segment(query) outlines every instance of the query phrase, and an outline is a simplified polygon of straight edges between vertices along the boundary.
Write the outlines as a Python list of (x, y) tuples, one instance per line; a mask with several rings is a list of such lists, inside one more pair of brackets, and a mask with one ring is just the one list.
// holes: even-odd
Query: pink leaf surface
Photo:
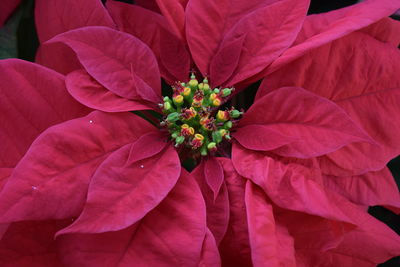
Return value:
[[(227, 230), (228, 225), (229, 221), (229, 200), (228, 193), (226, 185), (223, 180), (217, 196), (216, 197), (214, 193), (209, 185), (206, 180), (205, 173), (206, 172), (205, 165), (206, 165), (204, 160), (197, 168), (193, 170), (191, 174), (199, 185), (206, 205), (207, 225), (214, 237), (217, 244), (219, 244), (223, 238)], [(226, 160), (221, 158), (220, 160), (221, 164)], [(224, 173), (222, 173), (222, 178), (224, 178)]]
[[(89, 74), (101, 84), (114, 93), (122, 97), (130, 99), (140, 99), (144, 94), (150, 97), (157, 95), (160, 99), (160, 76), (156, 60), (150, 49), (138, 39), (126, 33), (116, 31), (106, 27), (100, 27), (92, 26), (69, 31), (55, 37), (48, 42), (52, 43), (59, 42), (64, 43), (73, 49), (77, 54), (79, 60)], [(137, 86), (139, 81), (145, 83), (154, 92), (143, 92)], [(134, 80), (131, 75), (136, 75)], [(151, 99), (157, 102), (157, 99)]]
[(374, 172), (369, 172), (363, 175), (347, 177), (342, 177), (328, 176), (324, 177), (324, 183), (329, 189), (342, 195), (356, 204), (368, 206), (374, 206), (378, 205), (383, 206), (388, 205), (394, 207), (400, 208), (400, 195), (395, 181), (389, 169), (386, 167), (382, 170)]
[(287, 64), (297, 58), (305, 54), (306, 52), (344, 36), (354, 31), (358, 30), (394, 13), (400, 6), (400, 0), (370, 0), (348, 7), (343, 10), (334, 11), (333, 20), (327, 19), (330, 23), (318, 23), (319, 18), (323, 21), (325, 20), (325, 16), (333, 16), (329, 14), (322, 13), (315, 21), (315, 17), (311, 17), (310, 22), (307, 19), (304, 23), (303, 29), (307, 30), (307, 27), (315, 27), (315, 24), (319, 26), (317, 30), (313, 30), (314, 34), (301, 43), (287, 50), (270, 66), (265, 74), (270, 73), (279, 68)]
[(88, 185), (92, 176), (100, 164), (113, 152), (128, 144), (132, 143), (145, 133), (156, 130), (153, 126), (135, 115), (127, 113), (116, 113), (112, 114), (95, 111), (85, 117), (68, 121), (50, 128), (40, 135), (34, 142), (28, 151), (16, 167), (0, 195), (0, 208), (1, 222), (7, 222), (19, 220), (41, 220), (53, 218), (57, 219), (77, 216), (83, 207), (86, 197)]
[[(305, 247), (303, 242), (298, 243), (300, 249), (297, 250), (299, 259), (306, 264), (314, 266), (318, 266), (328, 261), (345, 266), (349, 265), (360, 264), (363, 266), (374, 266), (400, 254), (400, 240), (399, 236), (383, 223), (374, 218), (363, 210), (349, 203), (342, 205), (358, 227), (354, 230), (349, 232), (344, 235), (343, 240), (338, 246), (330, 250), (324, 251), (319, 251), (315, 254), (315, 248), (311, 247)], [(295, 238), (302, 234), (304, 236), (310, 236), (308, 232), (301, 233), (304, 228), (300, 228), (296, 225), (292, 224), (296, 229), (297, 233), (293, 233)]]
[(185, 45), (182, 40), (180, 40), (169, 31), (163, 28), (164, 27), (159, 27), (159, 31), (160, 53), (160, 59), (162, 63), (166, 70), (174, 76), (176, 80), (181, 81), (187, 81), (190, 67), (190, 55)]
[(399, 114), (400, 108), (398, 104), (400, 100), (400, 89), (387, 89), (342, 100), (337, 102), (358, 124), (362, 126), (375, 141), (376, 145), (364, 143), (352, 144), (339, 150), (329, 154), (322, 158), (320, 162), (324, 173), (337, 176), (356, 175), (365, 173), (369, 171), (377, 171), (382, 169), (389, 161), (400, 153), (400, 125), (393, 114)]
[(66, 225), (65, 221), (58, 222), (52, 221), (28, 221), (24, 222), (12, 223), (0, 243), (0, 265), (6, 267), (22, 266), (45, 267), (60, 266), (61, 264), (57, 254), (57, 243), (54, 237), (54, 233)]
[[(319, 97), (300, 88), (290, 87), (286, 87), (272, 92), (255, 102), (252, 106), (245, 114), (239, 123), (238, 136), (238, 142), (242, 145), (249, 149), (256, 150), (269, 150), (278, 144), (285, 145), (274, 150), (275, 153), (284, 156), (303, 158), (307, 158), (325, 154), (336, 150), (344, 146), (354, 142), (370, 142), (368, 135), (359, 127), (354, 122), (341, 108), (329, 100)], [(246, 130), (247, 125), (257, 125), (251, 127), (252, 132), (247, 137), (245, 132), (239, 133)], [(271, 134), (271, 136), (262, 135), (263, 133)], [(251, 138), (257, 135), (258, 139)], [(278, 133), (275, 137), (273, 133)], [(262, 132), (257, 133), (256, 130)], [(236, 138), (236, 134), (232, 135)]]
[(279, 207), (291, 210), (298, 211), (334, 220), (345, 222), (351, 224), (352, 222), (347, 215), (341, 209), (336, 197), (330, 194), (326, 194), (323, 187), (319, 184), (318, 177), (320, 174), (315, 169), (309, 168), (297, 163), (283, 163), (260, 152), (249, 151), (234, 143), (232, 150), (232, 161), (237, 172), (242, 176), (248, 178), (263, 189), (271, 200)]
[(175, 187), (162, 202), (139, 222), (121, 231), (98, 234), (68, 234), (60, 236), (61, 247), (64, 257), (63, 262), (69, 266), (88, 266), (108, 264), (112, 266), (130, 266), (133, 262), (137, 266), (196, 266), (200, 260), (203, 242), (206, 234), (205, 215), (205, 209), (200, 190), (196, 184), (184, 170), (182, 175)]
[[(190, 62), (188, 57), (189, 53), (185, 47), (183, 41), (173, 34), (165, 17), (164, 17), (159, 14), (135, 5), (131, 5), (115, 1), (107, 1), (106, 6), (121, 31), (127, 32), (138, 38), (150, 47), (157, 58), (161, 74), (168, 82), (172, 82), (176, 80), (181, 80), (183, 81), (187, 79), (188, 69), (186, 69)], [(163, 66), (165, 62), (168, 66)], [(179, 54), (178, 58), (175, 53)], [(163, 49), (163, 53), (161, 53), (161, 49)], [(179, 65), (175, 63), (179, 61)]]
[(204, 171), (204, 175), (206, 182), (210, 188), (213, 192), (214, 196), (214, 200), (216, 199), (219, 193), (221, 187), (224, 181), (224, 178), (223, 169), (221, 165), (216, 158), (212, 157), (205, 160)]
[(277, 0), (234, 1), (226, 0), (216, 2), (214, 1), (192, 0), (188, 2), (185, 12), (187, 14), (186, 19), (186, 37), (194, 60), (197, 66), (203, 75), (209, 74), (209, 66), (218, 49), (220, 44), (228, 30), (232, 28), (240, 19), (258, 9), (269, 5)]
[(245, 187), (246, 179), (238, 175), (238, 174), (233, 167), (231, 160), (225, 160), (221, 161), (222, 166), (223, 164), (226, 185), (228, 190), (229, 197), (230, 211), (229, 223), (227, 231), (222, 241), (219, 246), (223, 266), (252, 266), (251, 252), (249, 240), (248, 223), (246, 218), (245, 191)]
[(46, 68), (31, 63), (16, 59), (9, 59), (0, 61), (0, 112), (2, 115), (0, 119), (0, 139), (3, 141), (0, 149), (0, 167), (14, 167), (26, 151), (36, 137), (47, 128), (53, 125), (67, 120), (86, 115), (90, 111), (71, 98), (65, 88), (64, 81), (64, 76)]
[(68, 74), (65, 81), (68, 92), (79, 102), (88, 107), (107, 112), (117, 112), (152, 109), (155, 109), (155, 104), (143, 101), (131, 100), (121, 97), (106, 89), (83, 70), (78, 70)]
[(217, 266), (221, 266), (221, 262), (219, 253), (217, 245), (213, 235), (209, 229), (207, 229), (206, 235), (204, 240), (202, 249), (201, 258), (198, 266), (200, 267)]
[(231, 40), (225, 41), (221, 47), (213, 58), (210, 64), (210, 77), (212, 77), (211, 84), (212, 87), (217, 86), (222, 84), (232, 75), (234, 71), (237, 67), (239, 63), (240, 56), (243, 49), (243, 44), (245, 39), (247, 35), (246, 32), (235, 39)]
[(274, 218), (273, 209), (271, 203), (267, 203), (265, 194), (250, 181), (248, 180), (246, 184), (245, 198), (250, 241), (253, 265), (256, 267), (268, 265), (269, 266), (296, 266), (294, 258), (294, 249), (289, 246), (281, 247), (280, 243), (286, 242), (293, 243), (293, 241), (289, 234), (282, 231), (278, 232), (279, 231)]
[[(115, 29), (115, 25), (110, 16), (99, 0), (88, 0), (83, 2), (78, 0), (62, 1), (64, 0), (54, 0), (50, 2), (43, 0), (35, 1), (35, 22), (40, 42), (42, 43), (61, 33), (74, 29), (87, 26), (106, 26)], [(80, 68), (80, 65), (76, 58), (75, 53), (69, 48), (62, 44), (41, 44), (36, 56), (36, 62), (64, 74)]]
[(35, 3), (35, 21), (40, 41), (44, 42), (61, 33), (74, 29), (86, 26), (106, 26), (112, 28), (116, 27), (110, 16), (100, 1), (94, 0), (87, 0), (83, 2), (78, 0), (71, 0), (67, 1), (59, 0), (53, 0), (49, 2), (45, 0), (37, 0)]
[[(400, 71), (397, 64), (400, 60), (400, 53), (398, 49), (389, 44), (383, 43), (364, 33), (356, 32), (314, 50), (308, 53), (290, 64), (267, 76), (264, 80), (257, 93), (257, 98), (260, 98), (272, 90), (287, 86), (296, 86), (304, 88), (314, 93), (335, 101), (368, 93), (388, 88), (400, 88)], [(324, 68), (323, 72), (319, 71)]]
[(232, 85), (236, 84), (260, 72), (273, 62), (279, 56), (293, 43), (300, 29), (307, 12), (310, 0), (281, 0), (270, 5), (259, 9), (242, 18), (226, 35), (221, 45), (223, 47), (225, 43), (242, 35), (246, 35), (246, 40), (243, 45), (243, 49), (238, 66), (228, 84)]
[[(67, 228), (62, 230), (57, 234), (74, 233), (97, 233), (120, 230), (130, 226), (142, 219), (146, 214), (157, 206), (166, 196), (176, 183), (180, 174), (180, 162), (177, 154), (173, 147), (169, 146), (159, 153), (154, 155), (149, 154), (144, 151), (144, 147), (150, 146), (159, 147), (165, 147), (166, 143), (161, 138), (153, 139), (150, 143), (148, 138), (141, 137), (135, 143), (126, 145), (113, 153), (101, 164), (93, 175), (89, 188), (87, 201), (83, 210), (80, 216), (72, 225)], [(138, 158), (131, 153), (139, 153), (143, 152), (142, 158)]]
[(185, 39), (185, 15), (184, 8), (182, 4), (179, 0), (156, 0), (157, 3), (162, 13), (169, 23), (169, 24), (176, 36), (177, 36), (181, 39)]

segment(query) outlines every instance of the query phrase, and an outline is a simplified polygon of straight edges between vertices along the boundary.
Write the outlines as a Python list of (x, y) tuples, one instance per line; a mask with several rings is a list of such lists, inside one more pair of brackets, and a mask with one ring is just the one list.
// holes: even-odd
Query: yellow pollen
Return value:
[(218, 106), (222, 103), (221, 102), (217, 97), (216, 99), (214, 99), (212, 103), (213, 103), (214, 106)]
[(191, 92), (191, 89), (189, 87), (185, 87), (183, 93), (184, 96), (189, 96)]
[(200, 141), (203, 141), (204, 140), (204, 136), (200, 134), (195, 134), (195, 135), (194, 139), (196, 139)]
[(226, 115), (225, 112), (226, 111), (219, 110), (217, 114), (217, 119), (218, 119), (222, 121), (226, 121), (227, 119), (225, 115)]
[(228, 132), (224, 129), (220, 129), (219, 132), (222, 136), (225, 136), (227, 133)]
[(178, 103), (182, 103), (183, 101), (183, 96), (182, 95), (178, 95), (173, 98), (174, 100), (174, 102)]
[(209, 98), (211, 100), (215, 100), (217, 97), (218, 96), (214, 93), (212, 93)]

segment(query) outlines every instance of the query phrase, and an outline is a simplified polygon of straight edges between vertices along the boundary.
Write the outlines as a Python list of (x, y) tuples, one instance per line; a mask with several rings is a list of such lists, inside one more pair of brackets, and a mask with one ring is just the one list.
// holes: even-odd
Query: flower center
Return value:
[(230, 135), (230, 131), (233, 125), (243, 113), (233, 108), (220, 109), (220, 106), (225, 103), (235, 88), (219, 88), (211, 89), (206, 78), (204, 78), (202, 83), (199, 83), (193, 72), (188, 83), (176, 82), (172, 87), (173, 91), (172, 100), (169, 96), (164, 97), (164, 103), (160, 105), (165, 115), (160, 124), (167, 128), (176, 147), (188, 148), (194, 153), (204, 156), (217, 151), (219, 146), (224, 140), (228, 141), (231, 139)]

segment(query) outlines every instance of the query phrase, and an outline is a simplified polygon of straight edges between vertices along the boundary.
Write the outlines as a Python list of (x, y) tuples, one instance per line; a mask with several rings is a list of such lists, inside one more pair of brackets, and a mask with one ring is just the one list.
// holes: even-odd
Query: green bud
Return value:
[(167, 96), (166, 95), (163, 99), (164, 102), (171, 102), (171, 99)]
[(208, 154), (207, 147), (203, 145), (200, 150), (200, 154), (203, 156), (206, 156)]
[(218, 88), (216, 88), (212, 91), (217, 94), (221, 92), (220, 91)]
[(212, 137), (213, 141), (217, 144), (221, 142), (222, 140), (222, 136), (220, 132), (219, 131), (216, 131), (212, 132)]
[(231, 121), (227, 121), (224, 125), (224, 128), (229, 129), (233, 127), (231, 126), (233, 126)]
[(164, 107), (164, 110), (168, 111), (169, 110), (173, 107), (171, 106), (170, 102), (164, 102), (163, 109)]
[(177, 145), (178, 143), (178, 145), (183, 143), (185, 139), (185, 137), (183, 136), (179, 136), (175, 138), (177, 139), (175, 141)]
[(214, 142), (212, 142), (208, 144), (207, 147), (208, 150), (213, 151), (217, 149), (216, 143)]
[(232, 110), (230, 113), (230, 114), (232, 118), (236, 118), (240, 117), (243, 113), (237, 110)]
[(229, 134), (226, 134), (224, 137), (225, 139), (230, 140), (231, 138)]
[(168, 115), (166, 120), (169, 122), (175, 122), (179, 120), (179, 116), (180, 114), (176, 112), (172, 112), (174, 113), (171, 113)]
[(230, 95), (232, 91), (232, 90), (228, 88), (225, 88), (221, 91), (223, 92), (223, 96), (225, 97)]
[(179, 134), (175, 132), (171, 134), (171, 136), (174, 140), (175, 139), (179, 136)]

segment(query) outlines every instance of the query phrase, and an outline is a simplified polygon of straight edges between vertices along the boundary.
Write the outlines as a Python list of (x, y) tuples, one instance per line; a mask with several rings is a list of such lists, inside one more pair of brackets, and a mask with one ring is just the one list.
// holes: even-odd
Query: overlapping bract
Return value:
[[(388, 23), (395, 32), (399, 27), (393, 22), (385, 20), (342, 38), (346, 34), (365, 27), (399, 8), (399, 1), (384, 1), (377, 10), (377, 1), (371, 1), (328, 14), (306, 17), (308, 1), (149, 1), (146, 8), (107, 0), (110, 16), (100, 2), (92, 0), (81, 6), (80, 1), (55, 1), (49, 6), (38, 0), (36, 8), (38, 30), (42, 42), (37, 61), (66, 75), (62, 75), (38, 65), (17, 60), (0, 61), (2, 103), (2, 135), (8, 139), (5, 149), (0, 150), (2, 190), (0, 194), (0, 263), (5, 266), (32, 265), (107, 266), (220, 266), (318, 266), (330, 262), (334, 266), (372, 266), (400, 253), (400, 238), (386, 226), (367, 214), (364, 208), (369, 205), (384, 205), (400, 209), (399, 194), (384, 164), (399, 153), (398, 135), (393, 130), (399, 117), (399, 73), (393, 65), (400, 52), (394, 48), (398, 41), (391, 31), (380, 31), (380, 23)], [(213, 86), (246, 84), (269, 74), (263, 83), (253, 106), (246, 112), (233, 135), (232, 158), (207, 157), (190, 173), (182, 169), (178, 154), (168, 141), (168, 136), (149, 123), (127, 111), (142, 110), (158, 110), (156, 105), (161, 98), (160, 79), (168, 81), (186, 80), (190, 67), (197, 67), (202, 74), (208, 74)], [(354, 49), (360, 36), (364, 44), (359, 52)], [(52, 16), (54, 23), (49, 26), (44, 22)]]

